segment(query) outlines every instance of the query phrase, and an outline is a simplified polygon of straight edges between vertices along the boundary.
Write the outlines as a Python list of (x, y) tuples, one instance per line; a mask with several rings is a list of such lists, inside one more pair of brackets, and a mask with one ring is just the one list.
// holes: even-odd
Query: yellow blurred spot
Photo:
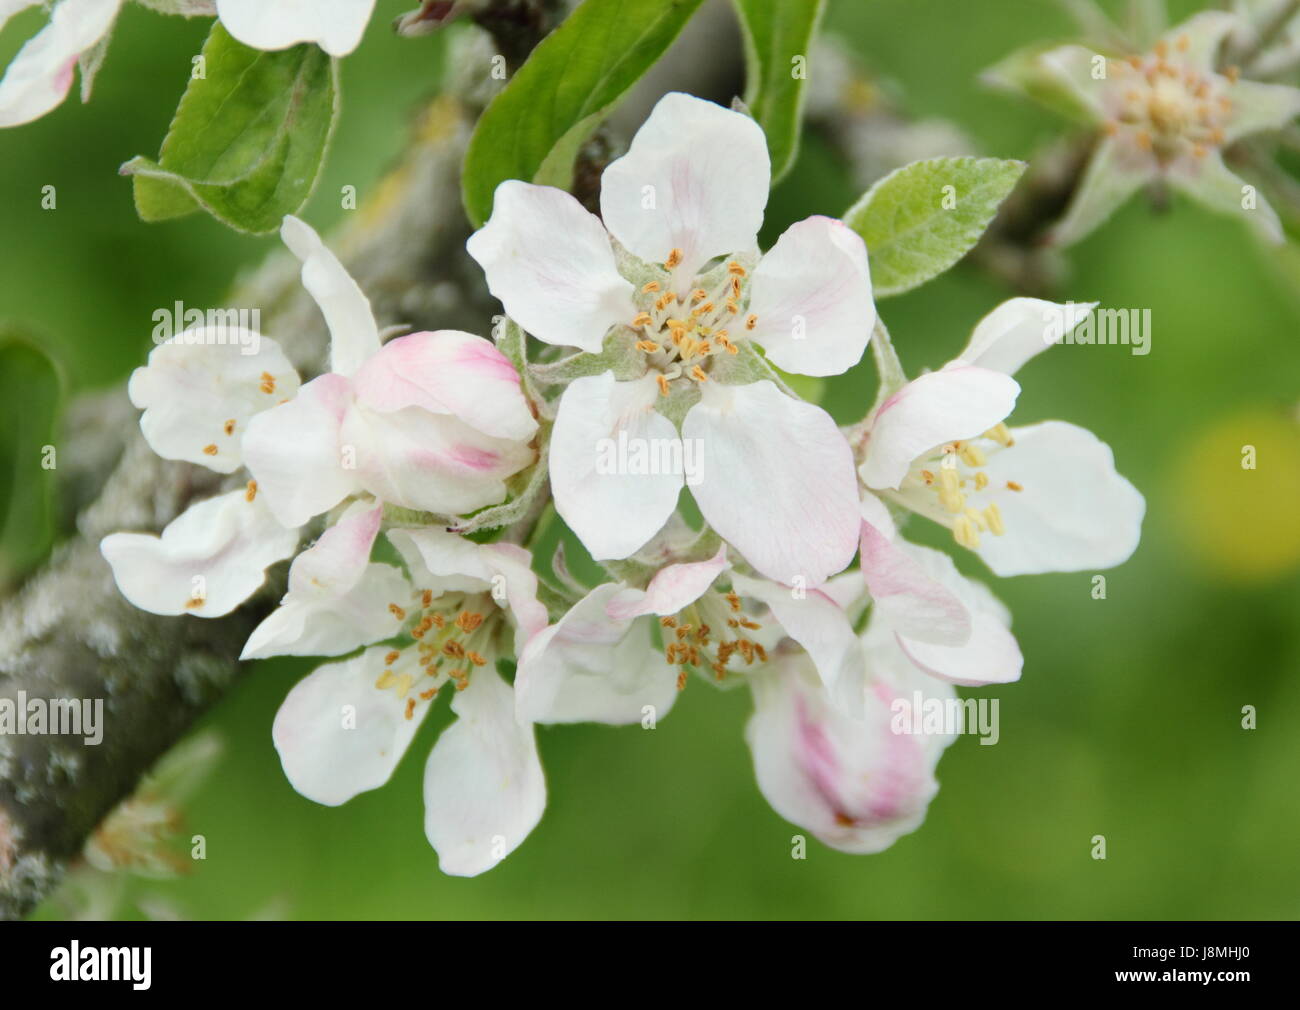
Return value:
[(1300, 417), (1282, 412), (1259, 409), (1221, 419), (1184, 442), (1171, 474), (1173, 509), (1177, 533), (1185, 548), (1214, 573), (1238, 582), (1267, 582), (1300, 567)]

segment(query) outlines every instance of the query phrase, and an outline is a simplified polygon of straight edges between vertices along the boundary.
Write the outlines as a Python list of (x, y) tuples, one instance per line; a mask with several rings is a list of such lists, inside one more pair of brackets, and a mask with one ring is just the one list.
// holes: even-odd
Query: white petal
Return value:
[(882, 609), (873, 614), (872, 621), (882, 620), (897, 636), (898, 643), (909, 658), (924, 672), (953, 683), (974, 686), (1019, 680), (1023, 665), (1023, 659), (1016, 640), (1009, 630), (1009, 613), (986, 587), (960, 575), (948, 554), (906, 543), (901, 549), (917, 568), (937, 586), (941, 587), (959, 607), (969, 634), (957, 642), (942, 633), (942, 625), (927, 626), (912, 622), (906, 625), (896, 620), (894, 614)]
[(1224, 38), (1238, 23), (1236, 16), (1224, 11), (1202, 11), (1167, 32), (1164, 38), (1167, 48), (1167, 58), (1178, 66), (1195, 70), (1203, 73), (1211, 71), (1216, 64), (1218, 51)]
[(257, 482), (260, 497), (284, 525), (298, 527), (360, 489), (356, 470), (345, 465), (353, 461), (340, 444), (340, 427), (352, 394), (347, 379), (338, 374), (327, 373), (305, 384), (292, 400), (255, 415), (246, 426), (242, 447), (245, 464)]
[(713, 558), (704, 561), (672, 564), (660, 569), (651, 580), (645, 590), (629, 588), (614, 597), (607, 606), (607, 612), (614, 620), (629, 620), (635, 617), (653, 614), (663, 616), (675, 614), (701, 597), (709, 588), (721, 572), (728, 567), (725, 543), (718, 550)]
[(298, 375), (275, 341), (240, 327), (225, 329), (201, 327), (186, 331), (151, 351), (148, 366), (134, 370), (127, 389), (133, 404), (144, 411), (140, 424), (145, 439), (158, 456), (200, 464), (220, 473), (231, 473), (242, 465), (241, 442), (247, 423), (254, 415), (296, 395), (300, 384)]
[(696, 439), (703, 461), (701, 480), (691, 488), (703, 515), (715, 531), (761, 573), (784, 584), (816, 586), (845, 567), (852, 559), (857, 547), (859, 504), (851, 450), (831, 417), (818, 407), (785, 395), (769, 380), (742, 386), (724, 386), (705, 382), (701, 401), (688, 412), (682, 426), (683, 439)]
[(673, 513), (685, 478), (679, 467), (652, 464), (672, 456), (681, 461), (680, 444), (674, 424), (655, 410), (659, 391), (652, 376), (629, 382), (615, 381), (612, 371), (572, 381), (562, 395), (551, 440), (549, 455), (550, 474), (557, 511), (596, 560), (626, 558), (651, 539)]
[(628, 250), (644, 261), (663, 263), (675, 248), (683, 253), (678, 275), (688, 280), (713, 257), (754, 251), (771, 181), (770, 160), (762, 130), (750, 117), (683, 93), (665, 94), (633, 138), (627, 154), (611, 163), (602, 175), (601, 214), (608, 229)]
[(515, 625), (515, 655), (521, 654), (528, 641), (547, 626), (549, 618), (546, 608), (538, 599), (539, 581), (531, 566), (533, 557), (527, 550), (517, 545), (506, 543), (482, 544), (481, 552), (486, 564), (493, 572), (493, 595), (499, 605), (504, 604), (513, 618)]
[(1021, 297), (1004, 301), (977, 324), (968, 343), (956, 360), (975, 366), (1012, 375), (1029, 360), (1049, 347), (1059, 342), (1082, 322), (1098, 303), (1056, 303), (1034, 298)]
[(535, 435), (538, 425), (521, 390), (519, 375), (509, 360), (488, 340), (468, 333), (446, 330), (411, 334), (391, 340), (366, 361), (351, 380), (356, 399), (370, 409), (388, 413), (414, 405), (432, 413), (453, 415), (487, 436), (528, 441)]
[(898, 542), (887, 536), (869, 521), (863, 521), (860, 549), (861, 569), (873, 603), (873, 616), (886, 620), (897, 632), (952, 646), (959, 646), (969, 639), (971, 632), (971, 615), (955, 593), (929, 571)]
[(343, 450), (355, 452), (356, 478), (363, 488), (383, 500), (403, 507), (446, 514), (462, 514), (503, 501), (507, 495), (506, 479), (534, 462), (537, 452), (519, 441), (488, 437), (452, 415), (431, 413), (418, 406), (382, 414), (356, 402), (347, 412), (339, 433)]
[(746, 729), (759, 788), (777, 813), (834, 848), (853, 853), (879, 852), (921, 825), (929, 802), (938, 789), (933, 770), (943, 749), (923, 736), (892, 732), (894, 690), (886, 686), (868, 693), (865, 720), (855, 720), (836, 708), (805, 666), (795, 661), (754, 680), (756, 710)]
[(865, 671), (860, 645), (845, 613), (829, 596), (815, 589), (799, 591), (764, 580), (732, 574), (733, 589), (741, 595), (754, 598), (766, 604), (787, 635), (802, 647), (811, 658), (829, 698), (846, 713), (857, 716), (862, 714)]
[(297, 544), (298, 532), (281, 526), (258, 499), (250, 503), (243, 488), (192, 505), (168, 525), (159, 536), (136, 533), (113, 533), (102, 540), (99, 549), (111, 567), (120, 592), (136, 607), (156, 614), (219, 617), (231, 612), (264, 584), (266, 567), (293, 554)]
[(1156, 177), (1157, 171), (1151, 156), (1123, 142), (1123, 138), (1107, 138), (1098, 143), (1063, 217), (1049, 234), (1049, 241), (1061, 246), (1067, 246), (1082, 239), (1105, 221), (1142, 186)]
[(1105, 82), (1096, 80), (1093, 75), (1094, 62), (1098, 54), (1092, 50), (1078, 45), (1066, 45), (1049, 50), (1041, 55), (1040, 61), (1043, 68), (1057, 78), (1083, 107), (1090, 111), (1098, 121), (1107, 115), (1102, 93)]
[(652, 645), (649, 625), (645, 620), (615, 621), (606, 614), (606, 606), (622, 587), (612, 583), (598, 586), (566, 613), (561, 620), (533, 637), (521, 656), (515, 683), (519, 716), (523, 720), (542, 723), (600, 722), (614, 724), (640, 723), (649, 709), (656, 720), (666, 715), (676, 699), (677, 672)]
[(908, 383), (881, 406), (872, 423), (867, 455), (858, 472), (868, 487), (878, 489), (897, 488), (907, 474), (913, 462), (924, 453), (949, 441), (972, 438), (991, 428), (1010, 414), (1020, 389), (1017, 382), (1001, 372), (964, 365), (950, 365), (939, 371), (923, 375)]
[(400, 570), (390, 565), (370, 562), (371, 549), (382, 518), (382, 505), (356, 505), (322, 535), (312, 547), (298, 555), (289, 569), (288, 593), (280, 605), (251, 633), (241, 656), (242, 660), (277, 655), (340, 655), (396, 635), (401, 623), (389, 609), (389, 603), (405, 601), (411, 590)]
[(378, 330), (369, 301), (342, 264), (311, 227), (293, 215), (287, 215), (282, 223), (281, 238), (302, 264), (302, 283), (321, 309), (331, 336), (330, 353), (330, 371), (346, 376), (352, 376), (364, 361), (380, 349), (380, 340)]
[[(1003, 536), (981, 535), (977, 552), (997, 575), (1006, 575), (1103, 569), (1120, 564), (1130, 556), (1138, 544), (1145, 505), (1142, 495), (1115, 470), (1111, 449), (1085, 429), (1061, 421), (1051, 421), (1012, 430), (1015, 443), (1011, 448), (991, 455), (985, 468), (990, 480), (988, 491), (1000, 510), (1005, 531)], [(1006, 489), (1006, 481), (1013, 481), (1024, 489), (1018, 492)]]
[(786, 371), (817, 376), (841, 374), (857, 363), (863, 355), (876, 321), (866, 247), (860, 236), (838, 220), (826, 217), (811, 217), (789, 227), (754, 269), (748, 312), (757, 316), (756, 328), (746, 335), (762, 345), (769, 360)]
[(1275, 210), (1262, 196), (1257, 195), (1251, 207), (1243, 204), (1247, 183), (1227, 167), (1220, 153), (1213, 149), (1200, 158), (1190, 159), (1177, 170), (1171, 170), (1166, 177), (1171, 186), (1212, 211), (1243, 220), (1258, 231), (1264, 238), (1274, 243), (1280, 243), (1284, 236), (1281, 223)]
[[(78, 57), (108, 33), (123, 0), (61, 0), (54, 8), (49, 24), (27, 42), (13, 59), (0, 82), (0, 127), (20, 125), (41, 117), (59, 105), (65, 98), (71, 86)], [(0, 28), (13, 13), (32, 5), (20, 1), (6, 5), (0, 20)]]
[(515, 718), (514, 692), (490, 667), (476, 670), (466, 690), (455, 693), (451, 706), (459, 719), (442, 733), (429, 756), (424, 777), (425, 827), (427, 837), (438, 854), (440, 870), (451, 875), (474, 876), (492, 868), (521, 843), (541, 818), (546, 802), (546, 786), (531, 725), (520, 725)]
[[(292, 688), (275, 717), (272, 736), (286, 775), (296, 792), (316, 802), (334, 807), (387, 782), (417, 732), (431, 703), (413, 691), (407, 696), (417, 701), (407, 719), (408, 703), (393, 688), (376, 688), (376, 682), (386, 668), (387, 647), (374, 647), (348, 660), (322, 665)], [(392, 667), (396, 676), (407, 671), (419, 676), (414, 650), (407, 650)]]
[(1253, 81), (1239, 80), (1231, 88), (1228, 94), (1233, 103), (1233, 113), (1225, 129), (1224, 144), (1230, 144), (1241, 137), (1260, 132), (1279, 130), (1300, 115), (1300, 89), (1286, 85), (1261, 83)]
[(467, 241), (467, 250), (485, 271), (490, 292), (501, 301), (508, 315), (530, 333), (546, 343), (599, 352), (610, 326), (629, 322), (636, 312), (632, 299), (633, 286), (618, 274), (612, 248), (604, 225), (569, 194), (558, 189), (511, 180), (497, 186), (491, 219)]
[(216, 0), (217, 12), (225, 28), (235, 39), (252, 48), (263, 50), (280, 50), (305, 41), (315, 43), (332, 56), (346, 56), (358, 46), (372, 12), (376, 0)]

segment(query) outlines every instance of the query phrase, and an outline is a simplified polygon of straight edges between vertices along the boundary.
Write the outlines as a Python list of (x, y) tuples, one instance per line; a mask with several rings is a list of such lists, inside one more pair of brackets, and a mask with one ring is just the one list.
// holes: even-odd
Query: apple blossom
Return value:
[(216, 11), (222, 23), (231, 36), (251, 48), (263, 50), (281, 50), (300, 43), (315, 43), (332, 56), (346, 56), (357, 47), (373, 12), (375, 0), (215, 0)]
[[(486, 871), (521, 843), (541, 817), (547, 795), (531, 723), (517, 720), (514, 691), (496, 671), (496, 659), (517, 652), (546, 625), (546, 611), (536, 598), (538, 584), (528, 552), (512, 544), (479, 544), (437, 529), (397, 529), (387, 535), (407, 563), (413, 588), (386, 603), (397, 625), (405, 628), (413, 643), (404, 647), (374, 646), (343, 661), (321, 666), (292, 689), (274, 719), (273, 738), (289, 781), (303, 796), (331, 807), (384, 784), (399, 763), (440, 690), (450, 685), (455, 693), (451, 706), (459, 719), (441, 734), (428, 759), (425, 772), (426, 833), (447, 874), (470, 876)], [(343, 567), (356, 571), (369, 555), (365, 525), (342, 551), (353, 555)], [(306, 645), (300, 637), (259, 652), (260, 656)], [(324, 589), (338, 600), (354, 589), (340, 582)], [(357, 644), (386, 629), (375, 626), (353, 637)], [(288, 597), (280, 611), (303, 606)], [(326, 558), (311, 567), (329, 569)]]
[(962, 354), (939, 370), (909, 381), (875, 408), (858, 435), (862, 484), (881, 497), (951, 528), (956, 542), (976, 552), (999, 575), (1106, 568), (1122, 563), (1136, 548), (1145, 507), (1143, 497), (1115, 470), (1112, 450), (1085, 429), (1058, 420), (1012, 429), (1005, 424), (1021, 388), (1010, 374), (1078, 325), (1092, 306), (1052, 303), (1026, 297), (1006, 301), (979, 322)]
[(556, 509), (597, 559), (622, 559), (641, 548), (673, 513), (684, 480), (681, 472), (604, 473), (599, 466), (601, 440), (625, 438), (671, 446), (688, 439), (702, 448), (704, 478), (691, 489), (708, 523), (762, 573), (779, 581), (818, 584), (852, 560), (857, 527), (850, 452), (827, 413), (784, 392), (753, 347), (760, 344), (769, 362), (788, 371), (821, 376), (843, 373), (861, 358), (875, 319), (865, 245), (855, 231), (828, 217), (812, 217), (792, 225), (760, 259), (757, 243), (772, 172), (763, 132), (749, 116), (674, 92), (661, 99), (623, 157), (609, 165), (601, 178), (601, 221), (561, 190), (510, 180), (497, 187), (492, 217), (467, 243), (509, 316), (543, 342), (600, 354), (610, 333), (625, 352), (618, 367), (575, 378), (561, 395), (549, 453)]
[(1242, 199), (1250, 187), (1227, 166), (1222, 152), (1242, 138), (1261, 132), (1279, 130), (1300, 114), (1300, 88), (1243, 79), (1235, 67), (1217, 69), (1220, 44), (1239, 22), (1235, 14), (1205, 10), (1169, 31), (1147, 54), (1114, 60), (1074, 44), (1039, 53), (1033, 62), (1046, 78), (1059, 85), (1103, 132), (1065, 217), (1051, 233), (1056, 242), (1067, 245), (1084, 237), (1143, 185), (1160, 180), (1214, 211), (1245, 216), (1267, 237), (1279, 243), (1283, 236), (1276, 212), (1258, 195), (1253, 202)]

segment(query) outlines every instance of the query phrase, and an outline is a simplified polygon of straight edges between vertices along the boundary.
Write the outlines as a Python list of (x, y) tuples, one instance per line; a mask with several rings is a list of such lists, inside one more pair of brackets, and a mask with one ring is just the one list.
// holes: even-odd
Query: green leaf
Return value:
[(868, 248), (874, 292), (879, 298), (902, 293), (918, 286), (950, 268), (975, 245), (1026, 168), (1025, 162), (965, 157), (926, 160), (904, 166), (877, 182), (844, 216), (844, 221), (862, 236)]
[(55, 423), (62, 392), (62, 377), (54, 361), (34, 342), (9, 329), (0, 330), (0, 590), (10, 586), (46, 554), (54, 537), (53, 493), (58, 459), (54, 436)]
[(338, 112), (337, 63), (315, 45), (299, 45), (280, 52), (260, 52), (234, 41), (217, 21), (204, 45), (202, 60), (205, 77), (190, 79), (156, 162), (139, 156), (123, 165), (120, 172), (133, 177), (136, 208), (143, 221), (165, 220), (203, 209), (236, 230), (261, 234), (277, 230), (284, 215), (298, 211), (309, 197), (319, 173)]
[(484, 112), (470, 141), (463, 170), (463, 196), (468, 216), (477, 228), (490, 216), (495, 189), (503, 180), (514, 179), (569, 188), (576, 152), (605, 115), (666, 50), (703, 0), (585, 0), (534, 52)]
[(747, 76), (745, 103), (765, 132), (772, 161), (773, 182), (777, 181), (789, 170), (796, 158), (800, 133), (809, 48), (825, 7), (825, 0), (734, 0), (745, 41)]

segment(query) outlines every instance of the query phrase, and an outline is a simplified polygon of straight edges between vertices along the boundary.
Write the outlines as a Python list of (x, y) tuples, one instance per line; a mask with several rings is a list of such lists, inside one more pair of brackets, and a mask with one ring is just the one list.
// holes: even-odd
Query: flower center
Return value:
[[(1002, 514), (996, 502), (989, 499), (990, 477), (984, 469), (990, 457), (1015, 445), (1006, 423), (1000, 423), (979, 437), (948, 443), (917, 460), (900, 487), (898, 496), (920, 511), (951, 527), (957, 544), (973, 550), (979, 546), (981, 532), (1001, 536), (1005, 531)], [(1005, 482), (1006, 490), (1018, 492), (1024, 489), (1017, 481)]]
[[(1127, 130), (1138, 146), (1153, 153), (1163, 165), (1189, 153), (1199, 159), (1224, 142), (1224, 128), (1234, 107), (1224, 85), (1236, 81), (1236, 69), (1229, 69), (1226, 77), (1177, 66), (1169, 61), (1169, 45), (1161, 42), (1147, 58), (1132, 57), (1127, 63), (1112, 64), (1117, 82), (1118, 96), (1105, 130), (1113, 135)], [(1189, 38), (1184, 35), (1175, 42), (1175, 49), (1181, 53), (1189, 49)]]
[[(735, 355), (739, 351), (736, 341), (757, 325), (757, 316), (741, 314), (749, 274), (741, 263), (731, 259), (720, 272), (721, 277), (707, 280), (708, 275), (697, 276), (688, 294), (678, 294), (674, 284), (652, 281), (645, 284), (634, 297), (638, 312), (629, 325), (641, 336), (635, 347), (646, 355), (649, 365), (660, 373), (657, 378), (661, 394), (668, 395), (671, 381), (683, 376), (697, 382), (707, 382), (712, 357), (723, 353)], [(663, 266), (671, 274), (681, 262), (681, 251), (674, 249)]]
[(500, 612), (487, 593), (468, 595), (451, 593), (436, 597), (429, 589), (414, 592), (415, 604), (409, 607), (390, 602), (389, 608), (416, 642), (410, 647), (390, 651), (385, 658), (385, 668), (373, 686), (380, 690), (391, 690), (403, 705), (405, 719), (412, 719), (419, 702), (430, 702), (449, 679), (458, 691), (467, 687), (474, 670), (488, 663), (484, 654), (499, 626)]
[(723, 594), (711, 590), (676, 615), (660, 617), (666, 663), (679, 667), (677, 686), (679, 690), (684, 689), (687, 679), (687, 667), (709, 667), (718, 681), (725, 680), (731, 660), (743, 661), (746, 666), (768, 660), (764, 646), (748, 637), (744, 632), (761, 630), (762, 625), (742, 614), (740, 599), (733, 591)]

